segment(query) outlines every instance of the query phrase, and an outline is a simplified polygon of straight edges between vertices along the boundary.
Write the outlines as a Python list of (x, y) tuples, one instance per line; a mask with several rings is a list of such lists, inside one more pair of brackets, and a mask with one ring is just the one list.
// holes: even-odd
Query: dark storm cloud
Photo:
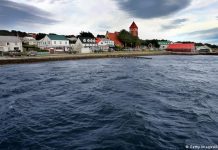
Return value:
[(188, 19), (182, 18), (184, 19), (180, 19), (172, 20), (169, 24), (165, 25), (161, 25), (163, 26), (161, 27), (163, 31), (164, 30), (175, 29), (180, 27), (184, 25), (184, 23), (188, 21)]
[(51, 24), (58, 21), (56, 21), (51, 18), (51, 14), (35, 7), (28, 5), (14, 2), (6, 0), (1, 0), (0, 5), (0, 25), (7, 26), (11, 26), (15, 25), (19, 23), (29, 23), (46, 24)]
[(191, 0), (116, 0), (118, 3), (121, 9), (125, 11), (131, 15), (132, 16), (137, 18), (141, 18), (145, 19), (152, 18), (161, 17), (169, 15), (179, 11), (187, 7), (191, 2)]

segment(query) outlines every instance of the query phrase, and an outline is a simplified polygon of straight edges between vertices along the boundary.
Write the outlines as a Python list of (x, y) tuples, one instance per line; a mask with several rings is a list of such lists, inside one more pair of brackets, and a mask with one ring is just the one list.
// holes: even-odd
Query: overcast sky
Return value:
[(173, 41), (184, 40), (200, 41), (218, 44), (218, 0), (0, 0), (0, 29), (13, 30), (11, 29), (29, 32), (38, 32), (64, 34), (79, 34), (80, 31), (89, 31), (96, 35), (99, 34), (104, 34), (108, 31), (114, 32), (123, 29), (127, 30), (134, 19), (139, 28), (139, 36), (143, 39), (168, 39)]

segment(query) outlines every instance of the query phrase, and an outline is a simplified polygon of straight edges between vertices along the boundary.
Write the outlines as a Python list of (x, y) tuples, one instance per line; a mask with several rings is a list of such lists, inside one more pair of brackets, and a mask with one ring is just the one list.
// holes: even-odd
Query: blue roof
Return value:
[(68, 40), (65, 36), (61, 35), (47, 35), (50, 40)]

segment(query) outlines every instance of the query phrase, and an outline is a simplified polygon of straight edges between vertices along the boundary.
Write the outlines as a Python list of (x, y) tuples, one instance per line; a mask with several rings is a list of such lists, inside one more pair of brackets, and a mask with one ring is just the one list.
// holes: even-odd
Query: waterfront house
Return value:
[(111, 33), (107, 31), (106, 36), (106, 38), (112, 41), (114, 41), (114, 45), (118, 47), (124, 47), (123, 43), (118, 39), (119, 32), (117, 32)]
[(202, 53), (211, 53), (212, 51), (212, 49), (206, 45), (202, 45), (204, 46), (196, 46), (196, 48), (197, 52)]
[(53, 50), (56, 52), (64, 52), (69, 51), (69, 46), (70, 48), (69, 41), (65, 36), (61, 35), (55, 35), (51, 34), (53, 35), (49, 34), (51, 35), (46, 35), (44, 38), (39, 41), (38, 42), (38, 47), (42, 49)]
[(27, 37), (29, 36), (25, 37), (21, 40), (26, 44), (31, 45), (37, 45), (37, 40), (35, 38), (31, 37)]
[(174, 44), (169, 44), (166, 50), (168, 51), (175, 52), (186, 52), (191, 53), (196, 52), (195, 49), (195, 44), (193, 43), (172, 43)]
[(74, 51), (77, 51), (79, 53), (90, 53), (97, 49), (97, 44), (95, 38), (87, 37), (79, 37), (76, 42), (74, 46)]
[(162, 50), (166, 50), (169, 45), (170, 44), (173, 42), (169, 41), (158, 41), (159, 46), (160, 45), (159, 49)]
[(0, 36), (0, 52), (3, 53), (1, 52), (15, 51), (19, 51), (23, 52), (22, 42), (20, 38), (16, 36)]
[(98, 38), (97, 37), (96, 42), (100, 50), (104, 51), (108, 51), (110, 47), (111, 48), (114, 48), (115, 46), (114, 45), (114, 41), (104, 38)]

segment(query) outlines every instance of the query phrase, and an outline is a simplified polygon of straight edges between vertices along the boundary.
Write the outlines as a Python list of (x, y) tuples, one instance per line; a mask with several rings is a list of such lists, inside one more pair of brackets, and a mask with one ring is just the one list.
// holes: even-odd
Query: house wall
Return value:
[(107, 41), (100, 41), (98, 44), (98, 46), (114, 46), (114, 41), (109, 40)]
[(160, 45), (160, 50), (166, 50), (168, 46), (169, 45)]
[(41, 49), (48, 47), (49, 47), (53, 44), (50, 44), (53, 42), (46, 36), (38, 42), (38, 47), (43, 48)]
[(92, 52), (90, 48), (82, 48), (81, 51), (81, 53), (91, 53)]
[(51, 40), (47, 37), (49, 36), (45, 36), (45, 38), (44, 38), (38, 42), (38, 47), (43, 48), (41, 49), (45, 48), (49, 48), (64, 47), (69, 47), (70, 45), (69, 46), (69, 41), (67, 40)]
[(17, 43), (11, 42), (3, 42), (5, 43), (1, 43), (0, 47), (0, 51), (6, 52), (10, 51), (14, 51), (16, 49), (21, 50), (19, 51), (23, 52), (22, 42), (15, 42)]
[(81, 53), (81, 49), (84, 47), (81, 41), (79, 40), (81, 39), (78, 39), (75, 44), (73, 48), (73, 50), (78, 52)]
[(37, 45), (37, 41), (29, 41), (28, 44), (31, 45)]

